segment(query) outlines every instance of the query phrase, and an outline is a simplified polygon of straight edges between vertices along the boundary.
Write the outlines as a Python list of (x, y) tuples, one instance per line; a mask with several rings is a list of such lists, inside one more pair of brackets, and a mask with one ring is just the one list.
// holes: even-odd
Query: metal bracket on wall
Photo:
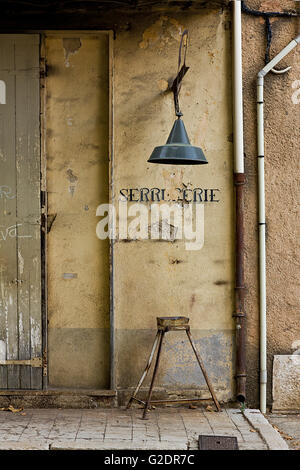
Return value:
[(45, 57), (41, 57), (40, 60), (40, 77), (41, 79), (45, 79), (48, 75), (48, 66)]
[(36, 357), (31, 359), (25, 360), (0, 360), (0, 366), (11, 365), (22, 365), (34, 367), (41, 367), (43, 366), (41, 357)]
[(47, 352), (48, 351), (44, 350), (43, 355), (43, 376), (46, 377), (47, 377), (48, 370), (47, 367)]

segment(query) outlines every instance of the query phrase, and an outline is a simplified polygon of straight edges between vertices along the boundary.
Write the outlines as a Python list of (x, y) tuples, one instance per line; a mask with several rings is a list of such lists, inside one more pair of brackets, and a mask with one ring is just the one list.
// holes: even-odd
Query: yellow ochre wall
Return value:
[[(118, 32), (114, 45), (114, 123), (113, 186), (116, 205), (122, 188), (166, 188), (166, 193), (173, 195), (175, 187), (202, 188), (217, 188), (220, 202), (204, 204), (205, 239), (203, 248), (198, 251), (186, 251), (184, 241), (116, 240), (114, 245), (114, 371), (116, 386), (121, 392), (135, 386), (145, 366), (155, 336), (157, 316), (184, 315), (190, 318), (191, 330), (220, 399), (226, 400), (233, 396), (233, 375), (234, 371), (233, 348), (234, 327), (232, 318), (234, 283), (234, 240), (232, 162), (231, 68), (229, 12), (204, 10), (198, 14), (162, 15), (158, 14), (131, 22), (131, 30)], [(186, 167), (148, 164), (147, 161), (154, 147), (165, 143), (174, 121), (173, 93), (165, 92), (165, 82), (176, 76), (180, 36), (186, 27), (189, 31), (187, 63), (190, 68), (183, 81), (180, 98), (184, 121), (191, 143), (203, 149), (209, 165)], [(187, 394), (200, 385), (206, 397), (206, 387), (184, 332), (171, 332), (166, 335), (164, 349), (156, 386), (170, 396), (185, 388)]]
[[(143, 370), (155, 336), (157, 316), (184, 315), (189, 317), (192, 332), (219, 398), (226, 400), (233, 396), (234, 353), (233, 293), (234, 289), (234, 223), (233, 218), (230, 17), (229, 12), (216, 9), (192, 13), (156, 14), (131, 18), (131, 27), (117, 32), (110, 52), (113, 59), (113, 150), (112, 175), (109, 183), (108, 114), (108, 39), (89, 39), (82, 34), (68, 33), (65, 42), (62, 33), (46, 36), (46, 53), (49, 69), (46, 85), (46, 101), (48, 214), (57, 214), (48, 236), (48, 302), (49, 386), (66, 387), (109, 388), (109, 370), (113, 378), (111, 386), (127, 393), (135, 385)], [(122, 188), (162, 188), (172, 197), (176, 188), (216, 188), (218, 202), (204, 203), (205, 240), (203, 248), (198, 251), (186, 251), (185, 241), (125, 240), (116, 239), (113, 244), (113, 302), (109, 324), (109, 244), (96, 238), (96, 226), (100, 219), (96, 215), (96, 206), (107, 201), (109, 184), (116, 209)], [(147, 161), (154, 147), (165, 143), (174, 121), (173, 93), (166, 92), (166, 85), (176, 74), (180, 37), (186, 27), (189, 31), (187, 62), (190, 69), (184, 79), (180, 96), (185, 125), (192, 144), (202, 147), (209, 165), (191, 167), (151, 165)], [(166, 335), (162, 359), (156, 386), (170, 396), (197, 392), (201, 396), (208, 397), (204, 381), (184, 333), (173, 332)], [(110, 352), (110, 332), (113, 339)], [(64, 275), (77, 274), (70, 278)]]
[(109, 388), (109, 240), (101, 241), (96, 236), (96, 209), (99, 204), (108, 202), (108, 121), (109, 79), (108, 36), (104, 34), (85, 35), (81, 33), (59, 33), (46, 35), (45, 50), (48, 69), (46, 84), (46, 106), (45, 110), (48, 207), (48, 221), (54, 220), (47, 238), (49, 385), (55, 387), (90, 388)]

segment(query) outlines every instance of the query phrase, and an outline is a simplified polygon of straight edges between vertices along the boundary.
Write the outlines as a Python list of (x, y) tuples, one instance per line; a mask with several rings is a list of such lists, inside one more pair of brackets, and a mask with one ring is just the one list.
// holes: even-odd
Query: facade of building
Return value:
[[(233, 175), (232, 14), (231, 2), (126, 2), (121, 6), (115, 2), (58, 2), (56, 11), (36, 1), (22, 7), (15, 1), (6, 3), (0, 25), (0, 109), (1, 121), (0, 144), (0, 253), (1, 271), (0, 352), (0, 388), (4, 396), (12, 390), (75, 390), (117, 390), (120, 403), (124, 403), (136, 385), (145, 366), (156, 332), (156, 316), (188, 316), (191, 330), (219, 400), (226, 402), (235, 400), (235, 263), (235, 196)], [(293, 66), (287, 74), (267, 76), (265, 87), (266, 194), (267, 244), (268, 404), (272, 404), (271, 387), (273, 355), (291, 353), (300, 336), (300, 323), (297, 314), (297, 163), (299, 136), (299, 46), (285, 58), (280, 66)], [(245, 188), (244, 200), (246, 349), (247, 366), (246, 403), (257, 407), (259, 395), (259, 321), (256, 114), (256, 77), (264, 62), (266, 46), (265, 19), (245, 12), (242, 17), (243, 51)], [(210, 397), (184, 332), (170, 332), (166, 337), (155, 390), (159, 397)], [(185, 29), (189, 34), (186, 63), (190, 68), (182, 82), (180, 102), (184, 122), (192, 145), (202, 148), (209, 164), (200, 166), (156, 165), (147, 162), (153, 148), (166, 142), (175, 118), (173, 96), (169, 88), (177, 72), (179, 43)], [(299, 34), (299, 18), (293, 17), (271, 17), (272, 37), (270, 52), (271, 58)], [(299, 12), (298, 1), (249, 1), (246, 6), (257, 11)], [(154, 211), (170, 205), (192, 211), (183, 221), (184, 238), (180, 237), (178, 224), (162, 214), (161, 219), (152, 219)], [(112, 239), (102, 236), (108, 202), (112, 205), (116, 223)], [(142, 212), (147, 229), (142, 238), (136, 235)]]

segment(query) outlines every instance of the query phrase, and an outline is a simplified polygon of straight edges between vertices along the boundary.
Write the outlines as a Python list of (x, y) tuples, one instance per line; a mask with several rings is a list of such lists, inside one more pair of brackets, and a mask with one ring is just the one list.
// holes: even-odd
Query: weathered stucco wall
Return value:
[[(27, 29), (40, 30), (61, 28), (114, 29), (117, 38), (113, 41), (114, 57), (114, 191), (117, 199), (121, 188), (159, 187), (169, 191), (183, 184), (199, 187), (220, 189), (220, 203), (205, 204), (205, 243), (201, 250), (194, 252), (186, 251), (183, 242), (116, 241), (114, 249), (114, 307), (115, 349), (114, 366), (116, 387), (123, 389), (134, 386), (143, 368), (154, 337), (157, 315), (182, 314), (190, 316), (192, 329), (219, 395), (225, 398), (232, 396), (234, 367), (233, 354), (233, 286), (234, 226), (232, 177), (231, 80), (230, 10), (217, 10), (147, 12), (141, 15), (121, 15), (115, 12), (104, 15), (86, 15), (74, 11), (69, 17), (57, 14), (27, 16)], [(299, 47), (284, 60), (282, 65), (293, 65), (292, 70), (284, 76), (267, 75), (265, 89), (266, 141), (267, 276), (268, 318), (268, 374), (270, 379), (274, 354), (290, 354), (300, 335), (297, 313), (297, 272), (298, 258), (296, 238), (296, 174), (299, 139)], [(243, 14), (243, 41), (245, 168), (247, 178), (245, 201), (245, 265), (247, 328), (247, 404), (257, 406), (259, 401), (259, 319), (258, 298), (256, 112), (256, 74), (264, 65), (265, 43), (265, 25), (263, 20)], [(184, 80), (181, 97), (184, 120), (192, 143), (203, 148), (209, 162), (207, 166), (190, 168), (150, 166), (146, 161), (154, 146), (165, 142), (173, 122), (173, 97), (164, 91), (165, 81), (176, 74), (179, 31), (187, 27), (191, 33), (187, 64), (191, 67)], [(181, 335), (169, 333), (166, 350), (173, 355), (163, 360), (158, 384), (163, 388), (188, 388), (195, 385), (200, 377), (190, 362), (191, 356)], [(271, 57), (281, 50), (299, 31), (299, 19), (274, 19)], [(299, 9), (299, 2), (272, 0), (247, 0), (248, 7), (264, 10)], [(0, 22), (7, 30), (25, 29), (22, 14), (9, 17), (2, 15)], [(67, 166), (64, 171), (64, 190), (68, 190)], [(71, 350), (70, 356), (74, 369), (78, 360)], [(54, 314), (50, 328), (57, 325)], [(271, 380), (268, 399), (271, 405)], [(78, 60), (80, 56), (75, 54), (71, 59)], [(79, 328), (85, 328), (82, 318)], [(97, 321), (93, 326), (103, 328)], [(63, 334), (61, 343), (67, 340)]]
[(96, 210), (99, 204), (108, 202), (108, 157), (109, 81), (108, 38), (107, 34), (91, 35), (80, 33), (56, 33), (46, 35), (45, 46), (48, 74), (46, 81), (46, 142), (47, 166), (48, 218), (53, 222), (47, 238), (48, 300), (49, 385), (53, 387), (96, 388), (109, 388), (109, 241), (96, 238)]
[[(233, 396), (233, 279), (233, 216), (230, 33), (228, 12), (217, 10), (205, 10), (197, 14), (179, 14), (150, 15), (132, 20), (130, 30), (118, 33), (114, 45), (114, 184), (115, 202), (119, 197), (119, 191), (124, 188), (164, 188), (173, 198), (175, 187), (217, 188), (220, 201), (204, 204), (205, 239), (203, 248), (198, 251), (186, 251), (184, 241), (116, 240), (114, 247), (114, 278), (115, 376), (117, 389), (127, 389), (135, 386), (144, 368), (155, 336), (157, 316), (184, 315), (189, 317), (193, 334), (220, 399), (228, 399)], [(146, 162), (154, 147), (165, 143), (174, 121), (173, 95), (163, 91), (164, 82), (176, 76), (180, 35), (186, 27), (189, 31), (190, 38), (186, 64), (191, 67), (184, 79), (180, 99), (185, 124), (192, 144), (203, 148), (209, 165), (191, 167), (181, 166), (152, 165)], [(157, 386), (169, 391), (196, 388), (200, 384), (205, 389), (204, 382), (184, 333), (167, 333)], [(137, 199), (138, 191), (132, 196)]]
[[(292, 68), (286, 75), (274, 75), (270, 73), (265, 80), (265, 171), (267, 238), (266, 244), (267, 254), (267, 312), (268, 366), (268, 403), (271, 404), (272, 369), (273, 355), (278, 354), (291, 354), (293, 342), (300, 339), (299, 304), (299, 249), (297, 252), (297, 195), (299, 183), (298, 173), (300, 108), (299, 95), (300, 61), (300, 50), (299, 46), (281, 62), (279, 69), (291, 64)], [(246, 251), (245, 255), (246, 307), (248, 328), (247, 365), (248, 370), (247, 389), (247, 401), (256, 407), (259, 401), (259, 314), (258, 303), (259, 299), (258, 272), (257, 191), (256, 124), (256, 75), (264, 65), (265, 44), (266, 45), (264, 20), (243, 14), (243, 58), (244, 92), (245, 156), (245, 170), (247, 178), (245, 202), (245, 237)], [(271, 51), (271, 59), (299, 33), (299, 19), (272, 19), (273, 37)], [(299, 8), (299, 2), (291, 1), (260, 1), (248, 0), (247, 6), (265, 11), (279, 11)]]

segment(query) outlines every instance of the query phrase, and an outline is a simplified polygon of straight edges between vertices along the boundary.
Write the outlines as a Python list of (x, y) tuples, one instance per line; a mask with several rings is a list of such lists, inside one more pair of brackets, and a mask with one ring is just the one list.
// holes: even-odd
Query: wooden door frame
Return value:
[[(48, 346), (47, 335), (48, 331), (47, 296), (47, 195), (47, 179), (46, 168), (47, 164), (46, 141), (46, 136), (47, 126), (45, 114), (46, 104), (46, 93), (45, 80), (46, 76), (45, 57), (45, 39), (48, 35), (68, 38), (74, 38), (74, 34), (78, 35), (82, 38), (94, 36), (99, 36), (104, 34), (108, 36), (109, 77), (109, 137), (108, 141), (109, 149), (109, 201), (111, 204), (114, 200), (114, 195), (113, 136), (114, 125), (113, 118), (113, 46), (114, 34), (112, 30), (46, 30), (39, 31), (40, 37), (40, 62), (41, 68), (40, 91), (41, 89), (40, 100), (41, 150), (41, 199), (45, 205), (41, 207), (44, 223), (44, 232), (42, 229), (42, 246), (41, 250), (42, 260), (42, 302), (43, 346), (44, 369), (43, 376), (43, 388), (47, 390), (48, 384), (48, 369), (47, 365), (48, 351)], [(114, 261), (114, 240), (109, 240), (109, 255), (110, 273), (109, 272), (110, 295), (110, 389), (115, 389), (115, 374), (114, 359), (115, 355), (114, 312)]]

